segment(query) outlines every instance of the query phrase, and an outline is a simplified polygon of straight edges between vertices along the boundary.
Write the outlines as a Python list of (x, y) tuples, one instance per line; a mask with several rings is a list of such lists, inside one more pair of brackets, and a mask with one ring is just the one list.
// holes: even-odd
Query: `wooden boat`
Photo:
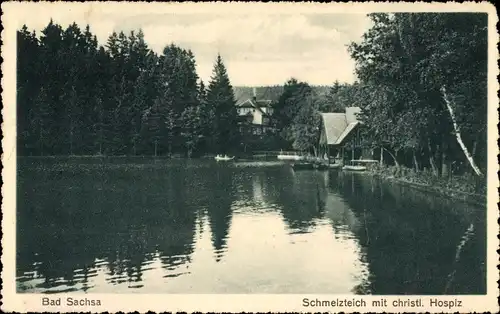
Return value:
[(331, 169), (335, 169), (342, 168), (342, 164), (338, 163), (331, 163), (333, 164), (329, 164), (328, 167)]
[(367, 167), (359, 164), (365, 164), (373, 161), (371, 160), (365, 160), (361, 159), (357, 160), (354, 159), (354, 152), (353, 150), (352, 157), (352, 158), (350, 162), (350, 165), (346, 165), (342, 168), (343, 170), (352, 171), (363, 171), (367, 170)]
[(230, 157), (226, 155), (222, 156), (218, 155), (216, 157), (215, 155), (215, 160), (218, 161), (229, 161), (234, 159), (235, 158), (234, 156)]
[(277, 156), (278, 161), (279, 160), (296, 160), (294, 161), (302, 160), (303, 158), (302, 156), (296, 155), (287, 155), (281, 154)]
[(365, 166), (353, 165), (347, 165), (342, 168), (343, 170), (354, 171), (365, 171), (367, 168)]

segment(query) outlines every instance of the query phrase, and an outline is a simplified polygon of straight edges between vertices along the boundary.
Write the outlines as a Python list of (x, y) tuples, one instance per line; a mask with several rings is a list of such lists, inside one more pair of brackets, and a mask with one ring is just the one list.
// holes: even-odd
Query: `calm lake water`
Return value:
[(275, 162), (264, 163), (244, 162), (217, 163), (211, 160), (91, 159), (18, 159), (17, 249), (17, 292), (42, 293), (71, 292), (122, 293), (304, 293), (355, 294), (485, 294), (485, 276), (486, 238), (485, 209), (453, 201), (388, 182), (381, 182), (367, 175), (328, 171), (293, 171), (289, 166)]

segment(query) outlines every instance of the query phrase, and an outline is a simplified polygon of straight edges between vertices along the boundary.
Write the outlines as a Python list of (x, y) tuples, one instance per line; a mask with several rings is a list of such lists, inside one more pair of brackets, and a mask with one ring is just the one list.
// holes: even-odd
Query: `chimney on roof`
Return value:
[(357, 116), (361, 111), (362, 110), (358, 107), (346, 107), (346, 117), (347, 123), (350, 123), (358, 121)]
[(256, 87), (253, 87), (253, 97), (252, 98), (255, 103), (257, 99), (256, 94)]

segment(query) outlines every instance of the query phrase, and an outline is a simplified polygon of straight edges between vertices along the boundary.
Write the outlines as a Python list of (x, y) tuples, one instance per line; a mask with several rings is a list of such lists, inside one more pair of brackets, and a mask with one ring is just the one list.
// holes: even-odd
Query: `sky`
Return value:
[(336, 80), (342, 82), (351, 83), (355, 80), (354, 63), (347, 52), (347, 45), (353, 41), (360, 41), (362, 35), (371, 25), (365, 13), (342, 13), (319, 10), (278, 10), (246, 9), (242, 7), (236, 10), (170, 10), (170, 6), (146, 10), (102, 10), (95, 7), (69, 7), (65, 9), (50, 7), (41, 7), (36, 12), (36, 18), (31, 14), (20, 14), (18, 20), (19, 28), (25, 23), (29, 29), (42, 30), (52, 18), (57, 23), (65, 27), (74, 22), (84, 27), (89, 24), (92, 33), (96, 35), (100, 44), (104, 44), (111, 33), (122, 31), (128, 33), (132, 30), (142, 29), (148, 46), (159, 54), (167, 44), (174, 43), (183, 48), (192, 50), (196, 58), (198, 75), (205, 81), (210, 78), (215, 58), (219, 52), (227, 68), (231, 83), (236, 86), (246, 86), (282, 84), (288, 79), (292, 77), (317, 85), (330, 85)]

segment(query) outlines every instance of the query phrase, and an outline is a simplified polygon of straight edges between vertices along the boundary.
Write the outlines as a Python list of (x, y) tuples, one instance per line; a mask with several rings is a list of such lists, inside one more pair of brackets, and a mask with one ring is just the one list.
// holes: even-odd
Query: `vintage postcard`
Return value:
[(485, 3), (260, 3), (8, 2), (2, 4), (2, 97), (3, 101), (2, 178), (2, 310), (21, 312), (179, 312), (498, 312), (498, 185), (498, 51), (497, 16), (493, 5)]

